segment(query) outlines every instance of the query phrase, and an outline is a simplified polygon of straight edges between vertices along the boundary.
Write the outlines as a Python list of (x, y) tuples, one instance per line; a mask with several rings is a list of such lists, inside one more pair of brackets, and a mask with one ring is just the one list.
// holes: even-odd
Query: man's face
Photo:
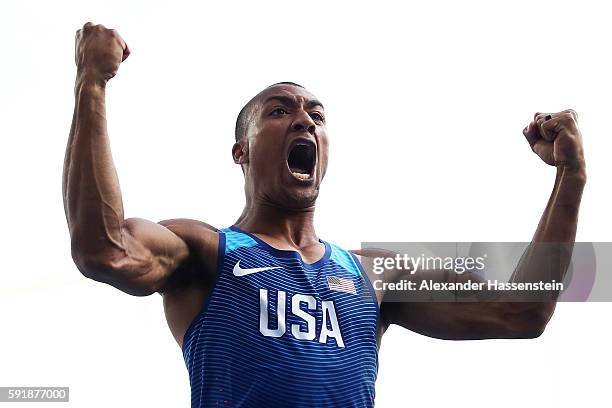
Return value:
[[(328, 141), (323, 106), (306, 90), (296, 86), (283, 84), (269, 87), (257, 96), (250, 118), (246, 137), (234, 147), (234, 159), (239, 163), (244, 164), (247, 194), (252, 199), (291, 209), (301, 209), (313, 206), (318, 195), (320, 184), (326, 171), (328, 155)], [(236, 160), (237, 145), (247, 143), (244, 160)]]

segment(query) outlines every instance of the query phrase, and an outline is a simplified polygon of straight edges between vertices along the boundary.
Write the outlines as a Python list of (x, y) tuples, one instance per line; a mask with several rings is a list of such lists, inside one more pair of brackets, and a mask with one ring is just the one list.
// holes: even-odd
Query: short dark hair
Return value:
[[(236, 121), (235, 132), (235, 138), (236, 142), (243, 138), (246, 134), (248, 129), (249, 118), (257, 100), (259, 94), (254, 97), (243, 107), (239, 113)], [(277, 85), (290, 85), (298, 87), (305, 89), (303, 86), (293, 82), (286, 81), (284, 82), (279, 82), (266, 87), (266, 89)]]

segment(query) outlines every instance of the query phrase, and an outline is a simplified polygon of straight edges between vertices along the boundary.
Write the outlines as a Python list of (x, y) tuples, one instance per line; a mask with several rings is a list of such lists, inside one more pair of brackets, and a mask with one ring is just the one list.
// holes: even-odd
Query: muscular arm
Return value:
[[(557, 172), (553, 190), (530, 245), (525, 252), (510, 279), (513, 282), (563, 281), (570, 261), (576, 232), (579, 206), (586, 178), (580, 133), (576, 125), (576, 115), (572, 110), (555, 114), (546, 121), (544, 113), (537, 116), (524, 132), (533, 150), (548, 164), (556, 166)], [(558, 293), (552, 293), (549, 300), (504, 302), (494, 301), (464, 303), (424, 302), (383, 302), (382, 313), (384, 324), (398, 324), (417, 332), (433, 337), (447, 339), (522, 338), (537, 337), (542, 333), (554, 310)], [(437, 271), (415, 279), (430, 279), (442, 282), (457, 282), (469, 279), (476, 281), (477, 277), (470, 274), (458, 275), (453, 272)], [(402, 279), (402, 273), (395, 272), (389, 279), (396, 280)]]
[(72, 256), (79, 270), (87, 277), (110, 284), (128, 293), (136, 295), (147, 295), (162, 289), (172, 273), (190, 254), (186, 243), (164, 226), (141, 219), (125, 219), (118, 179), (112, 158), (106, 124), (105, 93), (106, 82), (115, 75), (119, 65), (128, 55), (127, 47), (117, 33), (102, 26), (94, 26), (88, 23), (77, 34), (76, 59), (78, 70), (75, 89), (75, 109), (65, 157), (63, 180), (64, 205), (71, 238)]

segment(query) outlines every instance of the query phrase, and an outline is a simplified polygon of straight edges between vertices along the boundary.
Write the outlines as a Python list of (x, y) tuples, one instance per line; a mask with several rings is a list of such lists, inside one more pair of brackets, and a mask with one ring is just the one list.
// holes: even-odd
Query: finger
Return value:
[(559, 133), (563, 129), (567, 129), (572, 127), (576, 127), (576, 121), (574, 113), (570, 111), (564, 111), (554, 116), (551, 120), (550, 120), (543, 123), (542, 128), (544, 131)]
[(566, 129), (571, 132), (578, 127), (575, 118), (575, 113), (571, 110), (567, 110), (554, 115), (555, 116), (550, 119), (542, 123), (541, 128), (543, 138), (549, 141), (553, 141), (558, 135), (562, 130)]
[(539, 130), (535, 122), (533, 121), (531, 122), (530, 122), (528, 126), (523, 129), (523, 133), (529, 144), (532, 148), (533, 150), (533, 147), (541, 138)]
[(112, 32), (119, 42), (123, 50), (122, 58), (122, 62), (126, 60), (130, 54), (131, 52), (127, 44), (123, 39), (118, 33), (117, 31), (113, 29)]
[(534, 118), (534, 121), (539, 125), (546, 120), (551, 119), (555, 113), (541, 112), (540, 112), (536, 114)]
[(563, 111), (563, 113), (570, 113), (573, 117), (576, 122), (578, 121), (578, 115), (576, 111), (570, 108)]
[(560, 117), (556, 117), (550, 119), (543, 122), (541, 126), (542, 136), (546, 141), (552, 142), (556, 138), (559, 133), (561, 129), (560, 124)]
[(535, 117), (535, 121), (540, 131), (540, 134), (543, 139), (552, 142), (556, 138), (557, 132), (551, 132), (555, 128), (548, 127), (544, 128), (543, 125), (554, 118), (562, 114), (563, 113), (548, 113), (538, 112)]
[(546, 120), (551, 118), (553, 114), (551, 113), (543, 112), (539, 112), (535, 115), (534, 120), (534, 122), (537, 124), (538, 128), (541, 128), (542, 123)]
[(81, 29), (80, 29), (76, 31), (75, 36), (74, 44), (75, 60), (76, 62), (76, 56), (77, 48), (81, 38), (81, 33), (82, 33)]
[(86, 22), (83, 26), (83, 30), (86, 30), (94, 26), (95, 25), (91, 22)]
[[(534, 117), (534, 119), (537, 123), (539, 121), (543, 122), (543, 121), (558, 117), (563, 115), (564, 114), (568, 113), (572, 115), (575, 121), (579, 120), (578, 119), (578, 115), (576, 111), (572, 109), (567, 109), (560, 112), (552, 113), (547, 113), (537, 112)], [(547, 119), (547, 116), (551, 116), (549, 117)]]
[(122, 62), (126, 60), (129, 56), (131, 52), (127, 44), (124, 42), (123, 54), (122, 61)]

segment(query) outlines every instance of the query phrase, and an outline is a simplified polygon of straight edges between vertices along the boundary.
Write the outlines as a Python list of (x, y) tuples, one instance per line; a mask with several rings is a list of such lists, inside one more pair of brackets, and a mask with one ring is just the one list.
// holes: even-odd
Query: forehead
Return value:
[(264, 90), (256, 97), (257, 105), (261, 106), (275, 96), (288, 97), (296, 100), (301, 103), (306, 103), (310, 101), (316, 101), (317, 99), (314, 95), (304, 88), (288, 84), (278, 84), (267, 88)]

